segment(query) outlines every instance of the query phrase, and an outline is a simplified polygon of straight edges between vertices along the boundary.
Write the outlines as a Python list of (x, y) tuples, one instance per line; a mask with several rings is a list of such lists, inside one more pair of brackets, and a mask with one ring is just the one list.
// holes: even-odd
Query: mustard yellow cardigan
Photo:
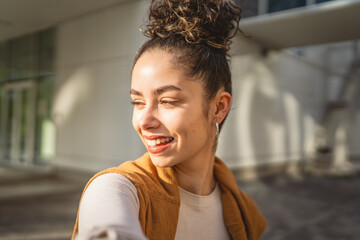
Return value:
[[(85, 187), (84, 192), (90, 183), (97, 177), (103, 174), (110, 173), (116, 173), (121, 174), (129, 179), (137, 189), (140, 207), (139, 212), (139, 218), (143, 231), (148, 238), (152, 240), (167, 240), (174, 239), (177, 227), (180, 203), (180, 199), (176, 177), (172, 168), (159, 168), (153, 165), (148, 152), (141, 157), (134, 161), (129, 161), (124, 163), (117, 167), (111, 168), (98, 173), (93, 177), (89, 181)], [(254, 240), (259, 239), (266, 227), (266, 221), (254, 202), (251, 197), (239, 189), (232, 173), (220, 159), (216, 157), (214, 167), (215, 177), (221, 189), (221, 197), (225, 224), (233, 240)], [(78, 230), (78, 213), (74, 229), (72, 238), (73, 240)]]

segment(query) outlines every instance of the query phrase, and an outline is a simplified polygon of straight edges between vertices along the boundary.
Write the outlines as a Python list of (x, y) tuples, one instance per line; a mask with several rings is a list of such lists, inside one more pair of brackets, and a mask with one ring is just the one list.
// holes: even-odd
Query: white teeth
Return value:
[(151, 146), (155, 146), (161, 143), (169, 142), (169, 141), (173, 139), (168, 137), (166, 138), (160, 138), (152, 140), (146, 140), (148, 145)]

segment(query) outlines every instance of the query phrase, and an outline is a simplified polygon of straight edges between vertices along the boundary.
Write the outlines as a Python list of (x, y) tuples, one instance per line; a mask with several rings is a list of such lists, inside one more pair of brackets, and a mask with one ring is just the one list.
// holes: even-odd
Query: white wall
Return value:
[[(315, 122), (319, 117), (319, 110), (322, 106), (323, 95), (322, 91), (323, 81), (322, 71), (311, 65), (284, 51), (275, 52), (271, 51), (265, 56), (261, 55), (260, 46), (245, 54), (235, 52), (232, 58), (233, 89), (233, 99), (232, 110), (222, 132), (218, 151), (219, 155), (228, 160), (229, 166), (250, 166), (261, 163), (290, 161), (302, 159), (305, 145), (313, 132)], [(241, 41), (234, 43), (241, 45)]]
[[(218, 150), (218, 155), (225, 159), (231, 167), (252, 166), (257, 164), (296, 161), (305, 159), (305, 151), (313, 139), (315, 127), (318, 123), (323, 113), (326, 101), (335, 99), (337, 84), (345, 76), (348, 65), (353, 60), (351, 42), (328, 46), (316, 46), (297, 49), (277, 51), (269, 51), (267, 55), (263, 56), (261, 47), (238, 38), (234, 43), (232, 55), (233, 95), (232, 109), (221, 133)], [(360, 120), (352, 126), (352, 132), (350, 144), (351, 155), (359, 154), (360, 138)], [(329, 57), (329, 47), (335, 52), (334, 57)]]
[(53, 114), (57, 130), (56, 153), (54, 164), (59, 166), (77, 168), (94, 171), (119, 164), (123, 161), (133, 159), (140, 155), (144, 150), (131, 124), (132, 107), (130, 105), (129, 91), (130, 87), (130, 73), (132, 65), (133, 57), (144, 39), (139, 29), (146, 11), (145, 1), (136, 1), (132, 0), (123, 3), (109, 9), (94, 13), (62, 23), (58, 26), (57, 39), (58, 52), (57, 63), (57, 81), (56, 94)]
[[(145, 150), (131, 124), (132, 107), (129, 102), (130, 74), (133, 56), (145, 38), (138, 31), (147, 10), (148, 0), (131, 0), (112, 8), (87, 15), (61, 23), (58, 27), (57, 87), (54, 108), (54, 117), (57, 130), (56, 155), (54, 165), (94, 171), (117, 165), (124, 161), (134, 159), (141, 155)], [(262, 56), (260, 46), (237, 38), (232, 47), (233, 100), (232, 109), (221, 133), (218, 154), (231, 166), (235, 167), (274, 162), (295, 161), (303, 159), (305, 147), (314, 134), (314, 128), (322, 113), (325, 101), (329, 98), (329, 79), (336, 79), (340, 75), (333, 69), (327, 69), (324, 60), (325, 47), (303, 48), (304, 56), (300, 57), (288, 51), (270, 51), (266, 56)], [(352, 151), (359, 151), (360, 135), (360, 119), (352, 137)]]

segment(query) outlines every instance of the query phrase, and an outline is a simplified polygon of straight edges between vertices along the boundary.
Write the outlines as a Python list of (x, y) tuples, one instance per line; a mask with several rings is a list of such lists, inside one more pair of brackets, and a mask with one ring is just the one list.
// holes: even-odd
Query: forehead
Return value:
[(170, 53), (160, 50), (153, 50), (144, 53), (137, 61), (133, 68), (132, 75), (131, 84), (132, 88), (156, 88), (171, 84), (183, 88), (190, 84), (193, 88), (196, 85), (200, 85), (199, 81), (193, 80), (186, 76), (183, 71), (182, 66), (174, 63), (172, 55)]
[(149, 71), (152, 66), (153, 68), (155, 64), (156, 67), (161, 67), (165, 69), (165, 68), (171, 70), (180, 70), (180, 67), (173, 63), (173, 58), (172, 54), (162, 50), (155, 49), (153, 50), (147, 51), (142, 54), (134, 65), (132, 74), (136, 73), (139, 71)]

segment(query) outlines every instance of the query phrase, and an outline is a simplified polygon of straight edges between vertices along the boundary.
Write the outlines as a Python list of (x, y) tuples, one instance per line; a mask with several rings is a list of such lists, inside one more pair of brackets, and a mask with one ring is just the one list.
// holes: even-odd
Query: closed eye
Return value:
[(131, 104), (135, 106), (145, 105), (146, 104), (140, 101), (131, 101)]
[(170, 100), (161, 100), (161, 102), (159, 103), (164, 104), (171, 104), (172, 105), (178, 103), (178, 101)]

